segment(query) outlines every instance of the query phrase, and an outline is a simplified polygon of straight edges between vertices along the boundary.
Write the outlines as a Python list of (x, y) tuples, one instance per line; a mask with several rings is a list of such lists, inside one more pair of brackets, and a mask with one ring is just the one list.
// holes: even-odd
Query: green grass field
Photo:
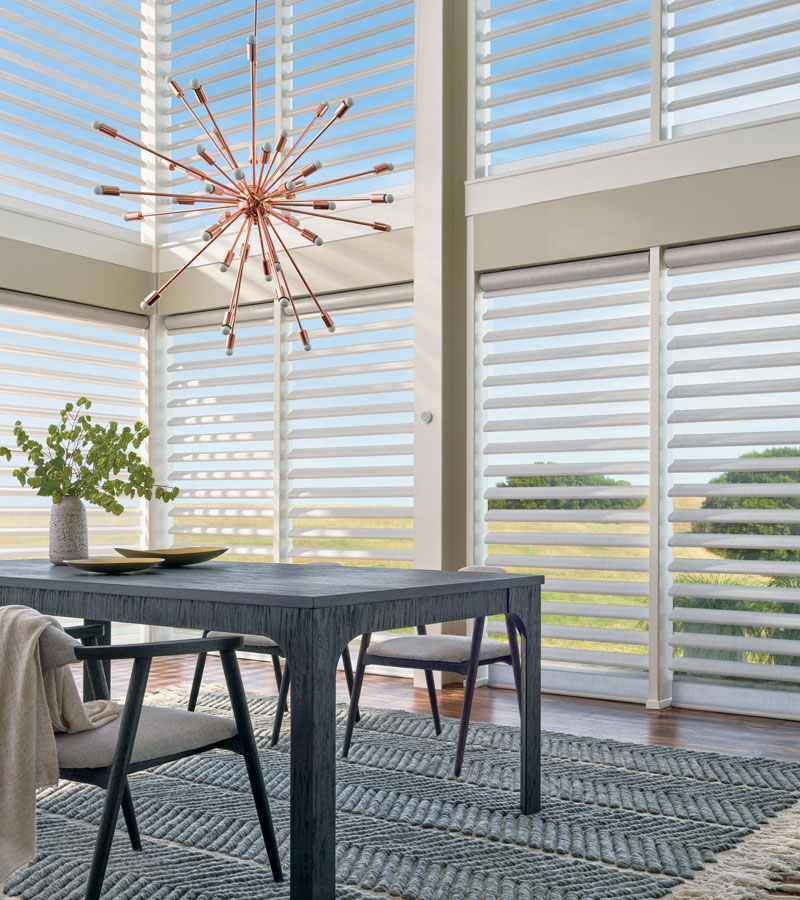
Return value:
[[(536, 567), (536, 556), (603, 556), (625, 558), (647, 558), (647, 549), (591, 547), (584, 555), (582, 548), (568, 545), (533, 546), (512, 544), (491, 544), (488, 553), (498, 554), (531, 555), (531, 566), (512, 569), (517, 572), (535, 572), (559, 579), (579, 579), (641, 581), (645, 592), (646, 573), (629, 572), (621, 573), (571, 569), (552, 569)], [(174, 519), (180, 526), (193, 529), (214, 528), (214, 535), (176, 534), (176, 544), (222, 544), (232, 547), (271, 548), (272, 517), (266, 516), (246, 519), (204, 516), (183, 516)], [(327, 538), (294, 538), (293, 545), (296, 549), (315, 548), (332, 551), (331, 559), (346, 565), (365, 565), (411, 568), (411, 561), (370, 561), (346, 556), (367, 550), (409, 550), (411, 540), (385, 539)], [(646, 630), (646, 622), (560, 614), (543, 616), (543, 622), (552, 625), (581, 625), (609, 629), (609, 642), (581, 642), (548, 638), (543, 641), (546, 646), (646, 654), (648, 648), (613, 642), (613, 631), (618, 628)], [(492, 532), (520, 532), (524, 530), (555, 533), (648, 533), (645, 525), (620, 526), (591, 523), (544, 523), (494, 522)], [(40, 513), (29, 519), (4, 516), (0, 512), (0, 532), (4, 549), (47, 547), (47, 536), (26, 534), (23, 528), (47, 523)], [(545, 590), (543, 599), (565, 603), (646, 607), (647, 599), (613, 595), (591, 595), (572, 593), (549, 593)], [(313, 519), (313, 528), (407, 529), (411, 538), (410, 519)], [(119, 527), (130, 523), (131, 533), (114, 535), (111, 542), (114, 546), (137, 545), (139, 541), (136, 520), (125, 517), (119, 519), (92, 512), (90, 521)], [(691, 549), (682, 554), (709, 559), (712, 555), (704, 549)], [(236, 557), (243, 561), (264, 560), (263, 556), (241, 554)], [(294, 527), (309, 526), (309, 520), (295, 520)], [(245, 535), (232, 534), (233, 530), (245, 527), (249, 533)], [(298, 557), (300, 563), (309, 561)]]

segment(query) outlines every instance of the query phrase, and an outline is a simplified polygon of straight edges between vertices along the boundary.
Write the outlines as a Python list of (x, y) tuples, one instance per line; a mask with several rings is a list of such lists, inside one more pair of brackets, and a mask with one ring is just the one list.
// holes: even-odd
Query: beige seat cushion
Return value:
[(246, 651), (251, 648), (274, 648), (278, 646), (276, 642), (269, 637), (256, 635), (241, 635), (233, 633), (218, 631), (213, 631), (208, 633), (207, 638), (244, 637), (244, 645), (241, 649)]
[[(132, 756), (133, 763), (157, 759), (172, 754), (195, 749), (233, 737), (238, 733), (235, 722), (231, 719), (180, 710), (144, 706), (142, 711)], [(122, 719), (122, 714), (115, 721), (95, 730), (69, 734), (57, 734), (56, 738), (59, 766), (64, 769), (101, 768), (111, 766)]]
[[(403, 659), (458, 663), (467, 661), (470, 655), (472, 638), (467, 636), (447, 635), (416, 635), (387, 639), (371, 644), (368, 651), (369, 655)], [(480, 661), (510, 656), (508, 646), (500, 642), (487, 640), (482, 642), (479, 657)]]

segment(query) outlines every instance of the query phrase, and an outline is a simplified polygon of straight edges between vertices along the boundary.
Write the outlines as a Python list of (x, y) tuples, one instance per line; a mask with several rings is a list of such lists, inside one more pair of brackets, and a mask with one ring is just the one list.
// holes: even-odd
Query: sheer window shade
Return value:
[(666, 106), (674, 136), (755, 119), (797, 113), (800, 109), (800, 2), (796, 0), (761, 0), (757, 3), (734, 0), (707, 0), (699, 4), (690, 0), (673, 0), (666, 5), (665, 30), (667, 45), (665, 78)]
[(648, 317), (647, 253), (483, 275), (478, 313), (479, 423), (476, 451), (481, 469), (478, 496), (476, 562), (546, 574), (543, 597), (543, 659), (550, 664), (580, 663), (640, 671), (647, 670), (648, 520)]
[[(143, 329), (148, 320), (141, 316), (104, 316), (104, 322), (95, 321), (100, 311), (44, 299), (0, 291), (0, 344), (3, 350), (0, 365), (0, 443), (13, 449), (15, 442), (12, 432), (15, 421), (21, 420), (33, 437), (43, 442), (48, 428), (64, 405), (86, 395), (94, 403), (90, 413), (97, 422), (116, 421), (123, 425), (146, 420), (146, 343)], [(32, 489), (19, 485), (11, 470), (26, 463), (27, 456), (15, 452), (10, 463), (0, 462), (0, 535), (2, 539), (0, 558), (47, 558), (50, 498), (37, 496)], [(121, 545), (141, 546), (144, 532), (144, 507), (141, 501), (122, 500), (126, 510), (119, 518), (87, 504), (90, 554), (102, 555)]]
[(98, 136), (89, 125), (96, 117), (118, 124), (130, 138), (152, 142), (152, 135), (146, 134), (141, 119), (144, 108), (143, 65), (144, 17), (138, 0), (50, 0), (46, 3), (29, 0), (9, 0), (0, 7), (0, 159), (0, 185), (10, 204), (30, 208), (30, 203), (46, 215), (97, 225), (121, 236), (138, 234), (139, 223), (123, 223), (118, 200), (94, 196), (92, 188), (101, 181), (131, 190), (142, 190), (142, 161), (137, 150)]
[[(183, 490), (172, 510), (172, 532), (177, 542), (228, 544), (243, 558), (302, 562), (329, 558), (348, 564), (410, 566), (413, 546), (413, 428), (411, 405), (413, 390), (413, 310), (410, 285), (327, 296), (323, 303), (337, 323), (336, 334), (310, 329), (314, 353), (297, 350), (288, 317), (281, 321), (280, 360), (276, 371), (271, 303), (246, 306), (240, 311), (236, 355), (225, 357), (219, 335), (220, 312), (167, 317), (167, 329), (171, 337), (169, 418), (172, 478)], [(299, 301), (302, 314), (310, 301)]]
[(541, 2), (509, 2), (505, 0), (483, 0), (477, 4), (477, 144), (478, 176), (541, 164), (554, 157), (559, 158), (616, 149), (649, 139), (650, 96), (650, 0), (545, 0)]
[(671, 386), (669, 423), (672, 572), (674, 670), (679, 678), (753, 681), (788, 686), (800, 684), (800, 407), (794, 402), (798, 390), (800, 234), (796, 232), (670, 250), (665, 255), (670, 278), (668, 318)]
[(258, 319), (239, 318), (236, 352), (233, 357), (225, 357), (219, 324), (222, 315), (168, 318), (169, 337), (168, 430), (170, 482), (182, 488), (172, 507), (170, 532), (177, 544), (206, 544), (231, 546), (230, 554), (249, 559), (273, 561), (273, 490), (274, 484), (273, 397), (274, 373), (272, 306), (260, 309)]

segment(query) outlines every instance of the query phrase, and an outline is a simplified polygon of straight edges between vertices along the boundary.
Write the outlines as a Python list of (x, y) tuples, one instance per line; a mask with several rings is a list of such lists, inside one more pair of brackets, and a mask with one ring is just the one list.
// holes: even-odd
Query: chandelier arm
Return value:
[(259, 179), (258, 187), (267, 191), (266, 185), (270, 176), (270, 173), (277, 162), (281, 152), (280, 143), (283, 138), (281, 135), (277, 140), (268, 166), (266, 172)]
[(242, 223), (235, 237), (230, 249), (229, 253), (235, 255), (236, 247), (241, 237), (243, 231), (248, 220), (246, 218)]
[[(322, 238), (297, 224), (294, 223), (288, 215), (284, 215), (277, 211), (276, 207), (273, 205), (272, 217), (278, 221), (296, 231), (309, 241), (319, 246), (323, 243)], [(275, 230), (274, 224), (270, 220), (271, 227)], [(305, 209), (301, 212), (305, 213)]]
[(252, 225), (252, 221), (247, 218), (246, 223), (247, 228), (239, 259), (239, 263), (236, 280), (230, 306), (231, 315), (230, 324), (232, 334), (235, 329), (235, 324), (238, 311), (238, 303), (244, 269), (249, 253), (249, 238)]
[(230, 177), (229, 173), (225, 172), (219, 165), (215, 159), (209, 154), (207, 160), (205, 157), (201, 157), (208, 163), (209, 158), (211, 160), (211, 164), (229, 181), (238, 194), (240, 190), (239, 185)]
[[(190, 210), (172, 210), (159, 212), (139, 213), (137, 210), (137, 218), (153, 217), (157, 216), (176, 215), (185, 215), (191, 212), (201, 212), (198, 210)], [(206, 207), (201, 211), (205, 212), (229, 209), (231, 207), (227, 206)]]
[(257, 227), (263, 263), (263, 267), (265, 276), (270, 273), (271, 262), (271, 258), (268, 254), (267, 246), (264, 238), (262, 216), (261, 212), (259, 210), (256, 220)]
[[(300, 209), (294, 208), (293, 211), (299, 214), (317, 217), (331, 220), (359, 225), (369, 228), (373, 228), (373, 223), (342, 217), (312, 211), (306, 208)], [(292, 210), (292, 207), (275, 204), (275, 208)]]
[(261, 187), (263, 176), (264, 178), (264, 170), (267, 163), (272, 157), (272, 153), (271, 148), (269, 153), (264, 153), (259, 172), (258, 177), (256, 180), (256, 186)]
[(238, 168), (238, 164), (227, 140), (224, 135), (211, 110), (205, 95), (200, 101), (210, 119), (221, 144), (225, 149), (227, 158), (233, 169)]
[(367, 177), (371, 175), (384, 174), (382, 173), (377, 173), (372, 169), (361, 172), (313, 183), (300, 186), (294, 189), (292, 193), (298, 193), (310, 190), (315, 190), (319, 188), (355, 179)]
[[(298, 327), (299, 336), (304, 349), (309, 350), (310, 346), (308, 335), (304, 328), (295, 304), (294, 298), (286, 280), (283, 270), (280, 271), (283, 278), (285, 295), (289, 301), (292, 311)], [(285, 248), (285, 246), (273, 224), (267, 219), (265, 224), (267, 228), (272, 230), (277, 238)]]
[[(312, 119), (305, 128), (291, 147), (284, 156), (281, 163), (283, 174), (293, 165), (296, 160), (291, 160), (295, 150), (319, 118), (319, 116), (315, 114)], [(281, 174), (276, 170), (275, 177), (270, 187), (276, 183), (281, 178)]]
[(114, 137), (140, 149), (148, 152), (171, 165), (180, 168), (193, 177), (197, 178), (205, 182), (213, 184), (227, 193), (231, 193), (229, 188), (224, 184), (206, 175), (200, 171), (175, 160), (144, 144), (117, 132)]
[(149, 306), (156, 302), (165, 289), (171, 285), (184, 271), (216, 241), (219, 236), (224, 233), (237, 218), (243, 214), (240, 212), (230, 218), (210, 240), (206, 243), (178, 270), (165, 282), (158, 288), (151, 293), (143, 303)]
[(311, 140), (288, 165), (284, 165), (289, 157), (289, 153), (284, 159), (282, 164), (283, 168), (279, 168), (274, 175), (272, 180), (266, 189), (269, 190), (287, 173), (289, 168), (298, 162), (325, 133), (334, 123), (340, 120), (341, 116), (337, 116), (335, 112), (320, 130)]
[(278, 258), (277, 252), (269, 232), (269, 224), (267, 216), (260, 210), (258, 215), (260, 224), (263, 231), (263, 237), (266, 242), (269, 259), (274, 275), (276, 300), (280, 300), (283, 291), (282, 274), (282, 266)]
[(276, 236), (292, 265), (308, 292), (321, 315), (325, 318), (326, 314), (319, 302), (314, 292), (310, 286), (285, 243), (276, 229)]
[(193, 107), (188, 102), (182, 92), (179, 99), (183, 102), (185, 106), (210, 140), (223, 158), (226, 158), (226, 163), (230, 163), (226, 156), (226, 152), (220, 145), (221, 142), (218, 142), (216, 137), (211, 133), (196, 113)]
[(219, 197), (180, 194), (161, 192), (140, 191), (126, 190), (119, 190), (119, 195), (124, 195), (147, 196), (169, 198), (186, 201), (191, 200), (191, 202), (211, 202), (216, 203), (225, 202), (231, 204), (238, 202), (237, 198), (225, 196)]

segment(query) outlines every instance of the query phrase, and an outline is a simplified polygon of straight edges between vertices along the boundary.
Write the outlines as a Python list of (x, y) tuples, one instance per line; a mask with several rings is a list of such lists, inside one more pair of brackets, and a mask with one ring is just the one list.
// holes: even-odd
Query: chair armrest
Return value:
[(104, 636), (105, 628), (104, 624), (88, 624), (90, 625), (74, 626), (67, 627), (63, 629), (70, 637), (81, 640), (95, 638), (100, 638)]
[(135, 644), (75, 647), (76, 658), (80, 660), (107, 659), (135, 659), (195, 654), (238, 649), (243, 645), (243, 639), (240, 635), (222, 638), (204, 638)]

